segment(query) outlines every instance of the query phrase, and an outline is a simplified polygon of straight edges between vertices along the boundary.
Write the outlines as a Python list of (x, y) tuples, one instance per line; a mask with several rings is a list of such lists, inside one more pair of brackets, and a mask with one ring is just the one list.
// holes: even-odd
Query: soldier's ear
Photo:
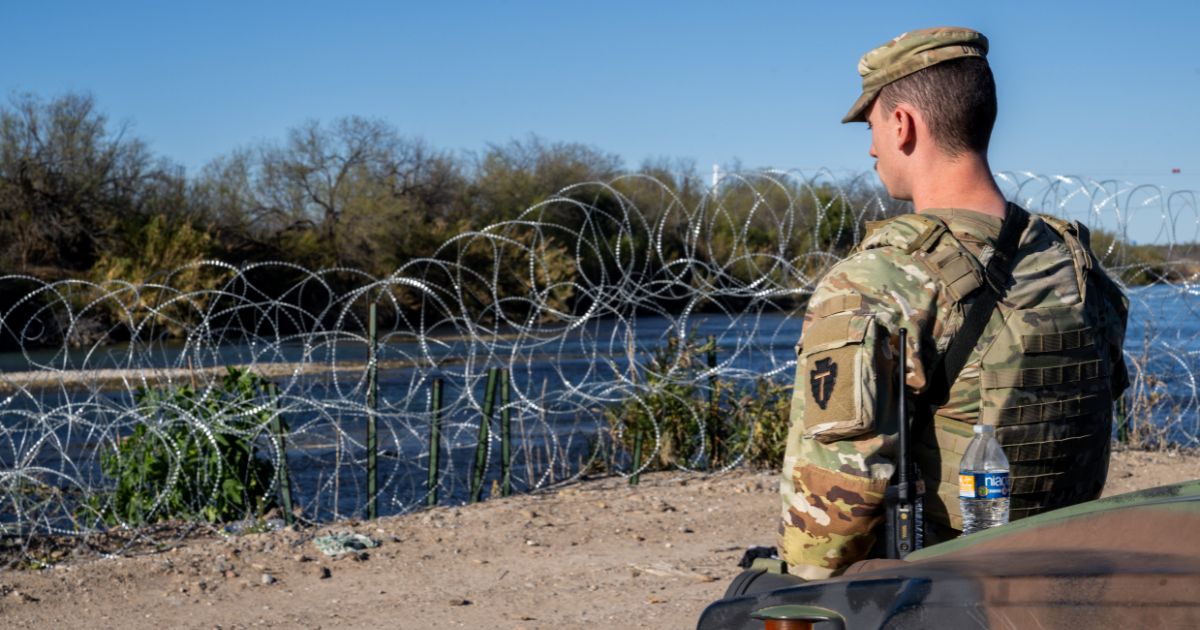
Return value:
[(922, 123), (919, 112), (906, 103), (899, 103), (889, 117), (889, 124), (892, 128), (897, 148), (909, 155), (916, 146), (917, 136), (917, 127)]

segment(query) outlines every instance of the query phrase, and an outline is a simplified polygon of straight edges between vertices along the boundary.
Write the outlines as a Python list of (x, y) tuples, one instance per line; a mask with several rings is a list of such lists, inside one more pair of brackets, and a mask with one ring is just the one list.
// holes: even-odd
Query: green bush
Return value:
[(272, 462), (259, 456), (256, 438), (266, 430), (274, 412), (275, 389), (264, 378), (250, 371), (228, 366), (226, 374), (210, 388), (198, 391), (192, 384), (168, 389), (139, 389), (135, 397), (143, 422), (100, 457), (101, 471), (116, 484), (109, 493), (96, 496), (90, 505), (105, 523), (135, 525), (173, 519), (225, 522), (261, 514), (277, 504), (269, 492), (275, 468)]
[(655, 350), (645, 374), (644, 392), (604, 411), (613, 442), (632, 455), (641, 434), (641, 460), (648, 470), (665, 470), (678, 465), (716, 470), (739, 462), (757, 468), (772, 468), (780, 465), (785, 445), (792, 387), (762, 377), (747, 387), (736, 387), (732, 382), (716, 378), (706, 381), (696, 376), (707, 366), (700, 361), (716, 351), (713, 340), (699, 346), (690, 336), (682, 345), (673, 337), (666, 345)]

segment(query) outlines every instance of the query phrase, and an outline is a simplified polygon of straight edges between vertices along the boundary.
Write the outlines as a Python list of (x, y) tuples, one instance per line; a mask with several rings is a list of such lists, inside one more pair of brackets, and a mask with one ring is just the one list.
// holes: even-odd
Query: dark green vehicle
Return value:
[[(917, 551), (900, 560), (868, 560), (853, 565), (839, 577), (809, 583), (748, 572), (731, 589), (753, 594), (725, 598), (708, 606), (699, 619), (698, 630), (735, 629), (771, 630), (896, 628), (981, 629), (1069, 628), (1075, 630), (1098, 628), (1200, 628), (1200, 479), (1098, 500), (1050, 512)], [(744, 586), (761, 577), (758, 588)], [(774, 590), (760, 590), (770, 582)]]

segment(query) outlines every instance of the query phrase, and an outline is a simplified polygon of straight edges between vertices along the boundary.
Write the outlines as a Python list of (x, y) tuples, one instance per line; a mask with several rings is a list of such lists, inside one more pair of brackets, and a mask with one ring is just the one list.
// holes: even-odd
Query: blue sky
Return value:
[(1194, 41), (1200, 2), (953, 2), (931, 3), (808, 2), (559, 2), (501, 2), (179, 3), (26, 2), (7, 6), (0, 54), (6, 61), (0, 80), (6, 94), (25, 91), (48, 97), (70, 90), (89, 90), (112, 120), (131, 123), (133, 133), (192, 172), (218, 155), (260, 140), (281, 138), (287, 129), (309, 118), (328, 119), (353, 114), (380, 118), (443, 149), (470, 150), (534, 133), (550, 140), (581, 141), (621, 155), (632, 168), (648, 157), (692, 158), (707, 173), (713, 163), (868, 171), (866, 127), (838, 123), (859, 89), (855, 65), (862, 52), (907, 29), (946, 24), (977, 27), (990, 37), (1002, 108), (991, 153), (994, 168), (1114, 178), (1200, 189), (1200, 114), (1200, 52)]

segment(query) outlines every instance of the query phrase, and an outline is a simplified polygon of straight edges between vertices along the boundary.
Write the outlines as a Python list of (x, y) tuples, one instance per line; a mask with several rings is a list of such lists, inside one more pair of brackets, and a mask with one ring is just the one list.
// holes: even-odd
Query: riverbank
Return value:
[[(199, 381), (210, 381), (223, 375), (230, 369), (253, 372), (268, 379), (283, 379), (334, 373), (365, 373), (369, 363), (362, 361), (338, 361), (334, 362), (296, 362), (233, 364), (194, 368), (147, 368), (72, 370), (44, 370), (0, 372), (0, 393), (10, 393), (20, 390), (28, 391), (62, 389), (73, 391), (84, 390), (97, 391), (132, 390), (139, 387), (166, 384), (195, 383)], [(440, 357), (434, 362), (423, 360), (381, 360), (377, 362), (378, 370), (382, 372), (420, 367), (435, 369), (465, 362), (459, 358)]]
[[(199, 380), (211, 380), (225, 374), (228, 369), (250, 370), (266, 378), (274, 379), (335, 372), (365, 372), (366, 362), (350, 362), (328, 363), (298, 362), (294, 363), (263, 363), (195, 368), (149, 368), (127, 369), (63, 370), (43, 370), (0, 373), (0, 393), (9, 393), (19, 390), (35, 390), (52, 389), (110, 391), (117, 390), (132, 390), (138, 387), (163, 384), (194, 383)], [(399, 369), (415, 367), (418, 363), (414, 361), (379, 361), (379, 370)]]
[[(43, 570), (9, 570), (0, 575), (0, 616), (8, 627), (235, 628), (270, 627), (337, 628), (380, 627), (418, 628), (455, 627), (526, 629), (568, 626), (690, 628), (704, 606), (722, 594), (745, 545), (773, 544), (778, 505), (774, 472), (737, 471), (719, 475), (657, 473), (644, 475), (640, 486), (632, 489), (619, 477), (583, 482), (548, 493), (494, 500), (471, 506), (438, 508), (415, 514), (310, 530), (250, 534), (226, 539), (208, 535), (170, 543), (166, 551), (113, 559), (76, 558)], [(1200, 456), (1171, 452), (1115, 452), (1105, 496), (1200, 477)], [(313, 536), (339, 530), (356, 531), (381, 543), (363, 554), (327, 559), (312, 543)]]

